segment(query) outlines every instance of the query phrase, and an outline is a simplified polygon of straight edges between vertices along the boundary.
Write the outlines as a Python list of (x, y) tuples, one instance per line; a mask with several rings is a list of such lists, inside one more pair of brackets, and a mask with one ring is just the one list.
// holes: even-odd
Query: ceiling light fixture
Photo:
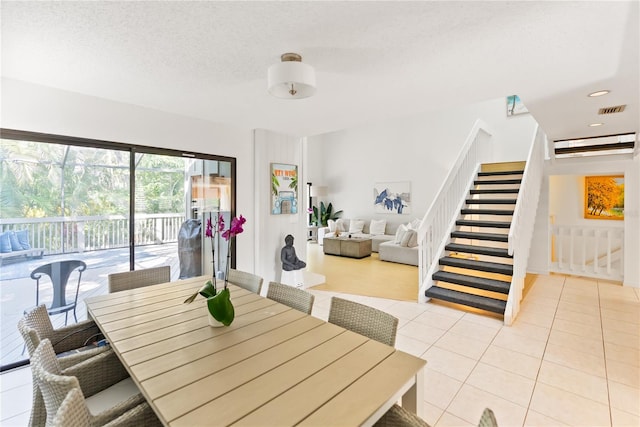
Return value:
[(591, 97), (597, 97), (605, 95), (611, 92), (608, 90), (600, 90), (602, 91), (597, 91), (589, 94), (588, 96)]
[(596, 127), (604, 125), (604, 123), (593, 123), (589, 124), (589, 127)]
[(316, 88), (316, 81), (314, 68), (307, 64), (303, 64), (301, 55), (294, 53), (286, 53), (281, 55), (281, 62), (270, 66), (268, 70), (268, 90), (270, 94), (278, 98), (291, 99), (300, 99), (309, 97), (315, 94)]

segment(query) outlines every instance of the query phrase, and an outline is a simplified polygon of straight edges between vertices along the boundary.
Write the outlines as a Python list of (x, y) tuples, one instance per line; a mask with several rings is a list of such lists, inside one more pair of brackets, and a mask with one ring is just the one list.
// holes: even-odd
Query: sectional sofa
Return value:
[(419, 219), (407, 224), (393, 224), (384, 220), (345, 219), (341, 218), (336, 221), (330, 220), (327, 227), (318, 227), (318, 244), (322, 246), (324, 237), (345, 236), (372, 238), (372, 252), (378, 252), (380, 260), (418, 266), (419, 252), (417, 242), (417, 234), (416, 230), (419, 225)]

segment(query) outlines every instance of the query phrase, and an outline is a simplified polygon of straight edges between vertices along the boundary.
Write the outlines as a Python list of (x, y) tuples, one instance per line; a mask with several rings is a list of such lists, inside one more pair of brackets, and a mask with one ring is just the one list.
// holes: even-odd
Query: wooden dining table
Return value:
[(372, 425), (400, 398), (404, 407), (422, 416), (424, 360), (230, 284), (231, 299), (235, 309), (235, 319), (229, 327), (209, 327), (205, 299), (199, 296), (190, 305), (182, 302), (204, 284), (208, 277), (198, 277), (88, 298), (85, 301), (89, 314), (95, 321), (143, 394), (165, 426), (204, 426), (208, 425), (267, 426), (345, 426)]

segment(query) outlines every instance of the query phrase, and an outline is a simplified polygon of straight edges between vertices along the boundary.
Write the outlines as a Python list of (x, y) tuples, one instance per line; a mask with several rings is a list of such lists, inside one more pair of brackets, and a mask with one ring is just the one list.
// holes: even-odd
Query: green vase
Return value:
[[(219, 292), (214, 296), (207, 298), (207, 307), (210, 315), (209, 322), (210, 326), (228, 326), (233, 322), (235, 315), (234, 308), (230, 300), (230, 292), (228, 288)], [(213, 322), (213, 320), (217, 321)]]

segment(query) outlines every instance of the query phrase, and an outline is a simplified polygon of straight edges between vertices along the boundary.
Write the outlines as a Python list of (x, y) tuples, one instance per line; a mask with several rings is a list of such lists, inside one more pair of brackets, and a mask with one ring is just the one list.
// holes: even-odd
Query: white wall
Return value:
[[(427, 209), (459, 154), (461, 148), (476, 119), (483, 119), (494, 132), (492, 140), (493, 152), (491, 156), (494, 162), (525, 160), (533, 137), (535, 120), (528, 114), (506, 118), (505, 100), (501, 98), (455, 109), (400, 118), (308, 138), (308, 178), (315, 185), (327, 185), (329, 193), (325, 200), (333, 203), (334, 209), (343, 210), (345, 218), (381, 218), (396, 224), (423, 217)], [(407, 215), (375, 214), (372, 201), (374, 184), (378, 182), (392, 182), (409, 181), (411, 186), (412, 213)]]
[[(4, 128), (93, 139), (235, 157), (237, 161), (237, 213), (244, 214), (254, 211), (253, 185), (253, 138), (252, 131), (126, 104), (3, 78), (1, 98), (0, 126)], [(253, 242), (255, 238), (255, 221), (249, 220), (245, 227), (245, 233), (237, 238), (237, 268), (253, 272)]]
[[(298, 257), (306, 262), (306, 233), (307, 229), (306, 196), (306, 188), (304, 179), (303, 152), (303, 141), (299, 138), (285, 135), (265, 130), (255, 130), (255, 161), (254, 165), (255, 175), (254, 189), (255, 193), (255, 210), (253, 215), (256, 219), (257, 234), (259, 237), (255, 243), (255, 256), (256, 264), (255, 273), (263, 277), (265, 284), (271, 281), (279, 281), (281, 268), (280, 251), (284, 244), (284, 239), (287, 234), (294, 236), (294, 246)], [(298, 214), (271, 215), (271, 163), (278, 163), (298, 165)]]
[[(610, 160), (601, 157), (597, 159), (570, 159), (546, 165), (546, 173), (548, 180), (548, 187), (540, 196), (548, 198), (540, 203), (534, 232), (534, 236), (548, 235), (550, 217), (554, 216), (555, 224), (568, 225), (583, 225), (594, 226), (601, 222), (608, 226), (624, 228), (624, 244), (625, 248), (624, 267), (624, 286), (640, 287), (640, 263), (638, 262), (640, 250), (640, 160), (637, 155), (634, 160), (621, 160), (617, 158)], [(583, 218), (584, 175), (620, 175), (625, 176), (625, 221), (596, 221)], [(549, 249), (548, 239), (534, 238), (531, 252), (535, 255), (533, 259), (530, 257), (528, 270), (532, 272), (544, 272), (544, 264), (548, 269)]]

